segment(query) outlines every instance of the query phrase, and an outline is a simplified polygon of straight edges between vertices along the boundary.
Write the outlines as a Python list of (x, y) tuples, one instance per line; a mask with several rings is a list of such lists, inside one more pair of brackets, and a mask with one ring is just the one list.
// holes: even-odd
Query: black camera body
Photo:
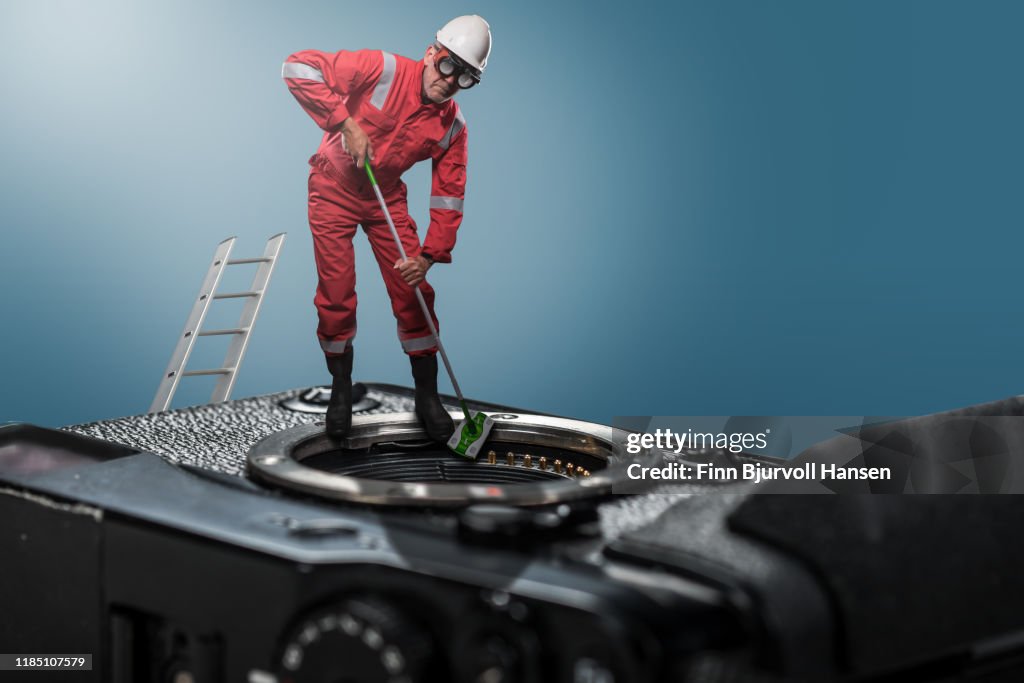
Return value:
[[(620, 473), (612, 439), (598, 426), (476, 403), (498, 419), (490, 455), (481, 463), (458, 462), (425, 443), (407, 409), (408, 389), (370, 384), (370, 409), (356, 419), (352, 438), (342, 446), (325, 439), (316, 413), (290, 410), (300, 391), (50, 431), (22, 424), (0, 428), (0, 544), (6, 580), (0, 583), (4, 652), (93, 654), (92, 672), (31, 672), (26, 680), (163, 681), (281, 683), (354, 681), (555, 682), (921, 680), (1015, 680), (1021, 669), (1024, 594), (1018, 576), (1024, 560), (1012, 541), (1022, 518), (1017, 496), (755, 496), (696, 485), (617, 494)], [(792, 533), (774, 533), (794, 519)]]

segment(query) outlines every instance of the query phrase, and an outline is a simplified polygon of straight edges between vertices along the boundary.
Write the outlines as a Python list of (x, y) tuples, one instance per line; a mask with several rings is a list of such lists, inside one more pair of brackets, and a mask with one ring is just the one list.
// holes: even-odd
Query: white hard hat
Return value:
[(484, 72), (491, 49), (491, 33), (488, 23), (481, 17), (477, 15), (465, 15), (454, 18), (446, 24), (436, 33), (436, 41), (480, 73)]

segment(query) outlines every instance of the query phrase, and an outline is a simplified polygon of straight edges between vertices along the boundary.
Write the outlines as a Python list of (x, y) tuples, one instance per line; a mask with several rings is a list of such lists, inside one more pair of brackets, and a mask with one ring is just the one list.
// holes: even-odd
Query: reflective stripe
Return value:
[(412, 352), (432, 349), (436, 347), (436, 343), (433, 336), (432, 336), (418, 338), (401, 340), (402, 347), (405, 352)]
[(282, 78), (290, 78), (310, 80), (321, 82), (325, 82), (321, 71), (309, 65), (296, 62), (285, 62), (282, 66)]
[(449, 209), (461, 212), (463, 211), (464, 200), (455, 197), (435, 196), (431, 196), (429, 207), (431, 209)]
[(352, 338), (345, 340), (330, 341), (321, 339), (319, 341), (323, 351), (331, 353), (345, 353), (348, 348), (352, 346)]
[(447, 150), (450, 145), (452, 138), (453, 140), (465, 126), (465, 120), (460, 109), (457, 108), (456, 113), (456, 118), (451, 127), (446, 133), (444, 137), (438, 143), (441, 148)]
[(382, 51), (383, 61), (383, 70), (380, 79), (371, 96), (370, 103), (378, 109), (382, 109), (390, 88), (396, 68), (396, 60), (394, 55), (388, 52)]

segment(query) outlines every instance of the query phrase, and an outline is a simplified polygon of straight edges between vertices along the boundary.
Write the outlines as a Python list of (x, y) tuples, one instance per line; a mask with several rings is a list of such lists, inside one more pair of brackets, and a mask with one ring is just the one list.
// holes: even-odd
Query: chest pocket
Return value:
[(451, 123), (437, 144), (441, 149), (447, 151), (453, 141), (462, 131), (466, 127), (466, 123), (460, 108), (456, 105), (454, 120)]
[(383, 132), (390, 132), (395, 128), (396, 122), (394, 118), (376, 109), (370, 105), (364, 104), (359, 113), (361, 118), (367, 123)]
[(430, 157), (435, 157), (444, 153), (449, 147), (453, 138), (464, 128), (465, 123), (460, 110), (456, 108), (454, 118), (449, 118), (450, 122), (446, 124), (442, 118), (419, 128), (422, 134), (417, 144), (417, 160), (423, 160)]

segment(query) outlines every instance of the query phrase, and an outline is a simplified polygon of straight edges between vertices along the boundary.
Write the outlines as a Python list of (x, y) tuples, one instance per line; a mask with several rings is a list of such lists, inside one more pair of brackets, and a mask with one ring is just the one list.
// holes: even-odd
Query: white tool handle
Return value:
[[(448, 358), (421, 291), (417, 285), (414, 289), (416, 296), (432, 335), (439, 350), (443, 361), (463, 411), (466, 412), (465, 401)], [(372, 186), (382, 209), (400, 254), (403, 261), (408, 259), (401, 240), (379, 187), (376, 182), (371, 182)], [(467, 412), (467, 419), (472, 420)]]

